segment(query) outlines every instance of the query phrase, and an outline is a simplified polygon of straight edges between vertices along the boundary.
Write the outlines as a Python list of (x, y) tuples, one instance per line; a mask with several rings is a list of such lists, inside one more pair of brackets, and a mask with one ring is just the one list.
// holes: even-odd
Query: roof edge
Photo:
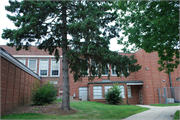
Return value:
[(6, 51), (1, 47), (0, 48), (0, 56), (1, 56), (12, 63), (17, 66), (21, 69), (25, 71), (33, 76), (38, 79), (41, 80), (41, 77), (37, 74), (35, 73), (29, 68), (23, 64), (15, 58), (9, 53)]

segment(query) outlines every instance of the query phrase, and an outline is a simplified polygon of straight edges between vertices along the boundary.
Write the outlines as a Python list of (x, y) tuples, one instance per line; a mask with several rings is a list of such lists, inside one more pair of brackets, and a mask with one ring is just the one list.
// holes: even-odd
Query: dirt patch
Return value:
[[(70, 111), (66, 111), (60, 110), (61, 104), (62, 103), (54, 103), (46, 105), (38, 106), (40, 105), (32, 105), (32, 103), (30, 104), (25, 105), (15, 108), (14, 108), (11, 110), (5, 112), (0, 115), (4, 115), (16, 114), (25, 113), (35, 113), (44, 114), (48, 114), (63, 115), (68, 115), (72, 114), (77, 113), (77, 110), (73, 108), (72, 107)], [(72, 101), (75, 102), (79, 102), (77, 101)]]

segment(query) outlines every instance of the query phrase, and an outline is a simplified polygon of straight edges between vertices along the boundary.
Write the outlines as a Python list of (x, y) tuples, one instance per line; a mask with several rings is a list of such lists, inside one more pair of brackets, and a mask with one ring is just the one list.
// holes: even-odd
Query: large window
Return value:
[[(96, 61), (92, 59), (91, 62), (91, 66), (93, 71), (94, 70), (95, 73), (96, 71), (96, 74), (99, 74), (98, 70), (99, 66), (98, 62), (97, 64)], [(92, 75), (92, 71), (91, 72)]]
[[(121, 92), (120, 97), (121, 95), (124, 99), (125, 97), (124, 90), (124, 86), (122, 85), (118, 85), (119, 89), (120, 87)], [(113, 87), (112, 85), (107, 85), (109, 86), (105, 86), (105, 95), (107, 93), (109, 89)]]
[(37, 73), (37, 60), (35, 59), (29, 59), (28, 64), (28, 66), (33, 72)]
[(79, 99), (82, 99), (82, 96), (85, 95), (87, 96), (87, 87), (79, 87)]
[(121, 98), (125, 98), (124, 87), (123, 85), (119, 85), (118, 87), (120, 88), (121, 92), (121, 94), (119, 94), (123, 97)]
[(96, 99), (101, 99), (102, 97), (102, 86), (93, 86), (93, 98)]
[(128, 97), (132, 97), (131, 88), (131, 86), (127, 86), (128, 88)]
[(59, 63), (60, 59), (56, 64), (56, 60), (54, 59), (52, 59), (51, 62), (51, 76), (59, 76), (60, 74), (60, 61)]
[(116, 76), (117, 76), (116, 72), (116, 68), (115, 65), (113, 69), (111, 65), (111, 75)]
[(25, 65), (26, 65), (26, 59), (18, 59), (19, 61)]
[(112, 88), (114, 86), (111, 85), (107, 85), (109, 86), (105, 86), (105, 95), (108, 91), (108, 90)]
[[(117, 76), (116, 72), (116, 68), (115, 65), (113, 69), (111, 65), (111, 75), (113, 76)], [(121, 71), (121, 76), (125, 76), (123, 74), (123, 71)], [(127, 68), (127, 72), (129, 73), (129, 68)]]
[(102, 68), (102, 76), (108, 76), (109, 70), (109, 64), (107, 64), (107, 67)]
[(39, 74), (41, 76), (48, 76), (48, 60), (46, 59), (41, 59), (40, 61)]

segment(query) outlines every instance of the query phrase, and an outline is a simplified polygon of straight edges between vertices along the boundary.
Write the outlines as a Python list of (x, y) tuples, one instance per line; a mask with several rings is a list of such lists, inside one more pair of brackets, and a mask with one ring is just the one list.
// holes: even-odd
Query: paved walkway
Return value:
[(175, 112), (178, 110), (180, 110), (180, 106), (172, 106), (162, 107), (158, 107), (146, 105), (136, 105), (138, 106), (150, 108), (149, 110), (136, 114), (122, 120), (173, 120)]

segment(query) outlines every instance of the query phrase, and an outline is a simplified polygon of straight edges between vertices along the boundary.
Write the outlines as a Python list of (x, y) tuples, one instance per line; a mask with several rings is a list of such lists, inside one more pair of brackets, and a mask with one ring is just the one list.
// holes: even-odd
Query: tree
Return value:
[[(165, 70), (166, 73), (173, 72), (173, 69), (178, 67), (179, 63), (179, 51), (177, 47), (179, 43), (179, 28), (178, 30), (179, 24), (179, 1), (121, 1), (120, 0), (119, 5), (121, 11), (119, 15), (119, 21), (121, 25), (121, 27), (124, 32), (123, 34), (128, 37), (128, 41), (122, 41), (123, 39), (118, 40), (119, 44), (124, 44), (126, 48), (130, 45), (135, 44), (135, 46), (130, 50), (133, 50), (141, 48), (145, 50), (146, 52), (150, 53), (156, 51), (158, 52), (159, 59), (158, 64), (161, 66), (158, 68), (160, 71)], [(125, 48), (122, 50), (126, 51), (130, 51)]]
[[(118, 17), (116, 9), (112, 10), (115, 5), (113, 2), (80, 1), (38, 1), (24, 1), (20, 2), (16, 1), (9, 1), (10, 5), (5, 7), (6, 10), (14, 14), (15, 15), (7, 15), (8, 18), (13, 21), (18, 28), (13, 30), (9, 29), (3, 30), (2, 38), (11, 40), (7, 45), (11, 46), (11, 47), (15, 46), (17, 50), (24, 49), (28, 50), (30, 47), (32, 42), (39, 42), (38, 49), (43, 49), (49, 52), (49, 54), (54, 54), (57, 61), (59, 60), (59, 53), (58, 48), (62, 48), (62, 52), (63, 58), (62, 62), (63, 78), (63, 97), (61, 109), (68, 111), (70, 110), (69, 83), (69, 67), (72, 74), (73, 72), (74, 81), (82, 80), (82, 77), (88, 75), (87, 71), (89, 68), (90, 72), (89, 80), (93, 80), (96, 75), (100, 77), (105, 68), (107, 68), (107, 63), (112, 64), (112, 67), (116, 67), (116, 73), (120, 76), (122, 70), (125, 77), (129, 75), (127, 69), (132, 72), (138, 71), (142, 66), (134, 64), (138, 61), (132, 56), (130, 57), (118, 55), (118, 53), (110, 51), (108, 45), (111, 38), (118, 36), (119, 28), (117, 23), (110, 26), (109, 23), (113, 21)], [(91, 59), (96, 63), (90, 66), (89, 60)], [(71, 35), (72, 39), (68, 39), (66, 35)]]

